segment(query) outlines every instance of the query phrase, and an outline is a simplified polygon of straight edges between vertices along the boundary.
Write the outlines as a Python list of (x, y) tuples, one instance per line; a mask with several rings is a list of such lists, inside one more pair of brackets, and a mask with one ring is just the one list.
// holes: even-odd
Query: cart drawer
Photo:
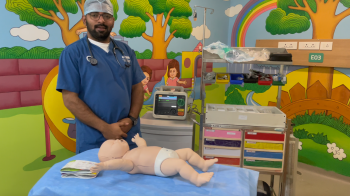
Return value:
[(244, 156), (247, 157), (263, 158), (278, 159), (282, 159), (283, 157), (283, 153), (279, 152), (269, 152), (257, 151), (245, 150), (244, 152)]
[(257, 160), (245, 159), (244, 162), (244, 166), (262, 167), (271, 168), (282, 168), (282, 161), (271, 161)]
[(281, 133), (276, 134), (270, 133), (251, 132), (246, 132), (245, 135), (245, 139), (260, 140), (278, 141), (282, 141), (283, 143), (284, 139), (284, 134), (279, 134)]
[(283, 150), (283, 144), (269, 143), (261, 142), (257, 142), (245, 141), (245, 148), (261, 149), (270, 150)]
[(219, 130), (215, 130), (205, 129), (204, 136), (209, 137), (215, 137), (226, 138), (237, 139), (241, 139), (242, 135), (242, 132), (238, 131)]
[(204, 147), (204, 154), (214, 155), (229, 156), (240, 156), (241, 154), (241, 150), (237, 150), (227, 149), (214, 148)]
[(214, 139), (205, 138), (204, 141), (204, 145), (212, 145), (216, 146), (231, 147), (241, 147), (241, 141), (230, 140)]
[(217, 158), (218, 160), (217, 164), (233, 165), (238, 166), (240, 165), (240, 158), (231, 158), (217, 157), (205, 156), (203, 157), (205, 160)]

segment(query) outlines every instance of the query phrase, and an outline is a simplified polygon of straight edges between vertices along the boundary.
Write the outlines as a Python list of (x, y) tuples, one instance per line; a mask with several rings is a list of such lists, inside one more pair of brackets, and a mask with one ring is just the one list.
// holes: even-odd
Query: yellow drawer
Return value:
[(245, 148), (263, 149), (266, 150), (283, 150), (283, 144), (272, 143), (258, 142), (245, 141)]

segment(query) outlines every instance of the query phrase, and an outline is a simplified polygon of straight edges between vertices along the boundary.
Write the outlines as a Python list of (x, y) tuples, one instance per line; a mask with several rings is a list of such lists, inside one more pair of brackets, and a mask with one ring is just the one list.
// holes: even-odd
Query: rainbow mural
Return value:
[(277, 8), (277, 0), (250, 0), (243, 8), (237, 17), (237, 18), (234, 24), (231, 37), (231, 47), (245, 47), (245, 40), (247, 31), (251, 23), (259, 16), (263, 13), (270, 10)]

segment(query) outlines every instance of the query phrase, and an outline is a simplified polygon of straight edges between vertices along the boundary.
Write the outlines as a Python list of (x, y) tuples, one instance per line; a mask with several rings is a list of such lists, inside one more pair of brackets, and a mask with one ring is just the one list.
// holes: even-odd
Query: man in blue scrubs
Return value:
[[(86, 0), (84, 7), (85, 12), (83, 17), (83, 21), (87, 28), (88, 32), (87, 36), (66, 47), (62, 53), (59, 60), (59, 71), (56, 91), (62, 92), (63, 100), (66, 107), (75, 115), (77, 128), (76, 149), (77, 154), (90, 149), (99, 148), (106, 139), (124, 139), (128, 142), (131, 149), (137, 147), (131, 140), (137, 133), (141, 134), (140, 131), (139, 114), (143, 104), (143, 87), (141, 82), (145, 77), (139, 65), (134, 52), (130, 47), (121, 42), (111, 39), (109, 35), (114, 25), (113, 6), (109, 0)], [(97, 59), (97, 64), (93, 61)], [(114, 49), (116, 47), (122, 50)], [(91, 53), (89, 50), (90, 45)]]

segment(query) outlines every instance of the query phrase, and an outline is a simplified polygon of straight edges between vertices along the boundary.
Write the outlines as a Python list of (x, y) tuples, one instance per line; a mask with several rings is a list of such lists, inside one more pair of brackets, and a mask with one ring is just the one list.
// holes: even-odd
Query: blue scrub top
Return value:
[[(118, 47), (122, 49), (126, 57), (130, 57), (131, 63), (130, 67), (126, 69), (125, 62), (128, 58), (123, 58), (120, 51), (116, 49), (117, 57), (121, 65), (119, 65), (113, 53), (114, 44), (111, 41), (108, 53), (94, 44), (90, 44), (93, 55), (98, 61), (97, 66), (92, 66), (87, 59), (90, 54), (87, 43), (86, 37), (66, 47), (61, 54), (59, 61), (59, 72), (56, 90), (62, 93), (62, 89), (77, 93), (80, 99), (85, 102), (90, 109), (101, 119), (110, 124), (115, 123), (122, 119), (127, 118), (130, 111), (132, 86), (141, 82), (145, 77), (139, 65), (134, 52), (129, 46), (121, 42), (114, 40)], [(77, 136), (76, 139), (76, 152), (77, 154), (90, 149), (99, 148), (102, 144), (106, 140), (100, 132), (76, 119)], [(137, 133), (141, 134), (140, 129), (140, 122), (128, 132), (126, 140), (129, 143), (130, 149), (137, 147), (131, 140)]]

